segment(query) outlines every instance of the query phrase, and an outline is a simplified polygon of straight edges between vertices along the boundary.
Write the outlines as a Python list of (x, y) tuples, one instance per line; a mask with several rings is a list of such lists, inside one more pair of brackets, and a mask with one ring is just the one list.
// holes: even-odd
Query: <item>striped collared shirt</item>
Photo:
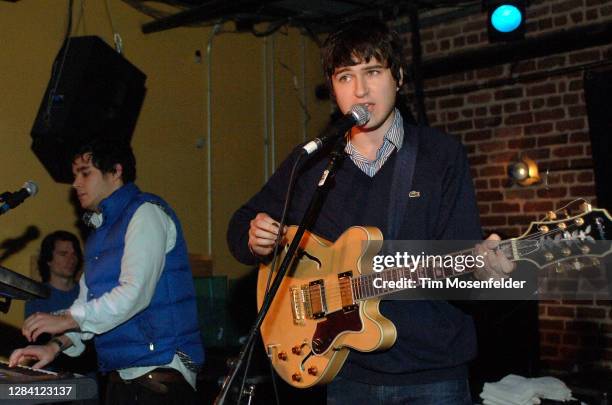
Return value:
[(372, 177), (377, 173), (387, 160), (395, 149), (399, 151), (402, 145), (404, 134), (403, 121), (399, 111), (395, 108), (395, 116), (392, 125), (385, 134), (383, 144), (377, 151), (375, 160), (371, 161), (358, 152), (356, 148), (352, 144), (349, 139), (346, 144), (345, 151), (360, 170), (370, 177)]

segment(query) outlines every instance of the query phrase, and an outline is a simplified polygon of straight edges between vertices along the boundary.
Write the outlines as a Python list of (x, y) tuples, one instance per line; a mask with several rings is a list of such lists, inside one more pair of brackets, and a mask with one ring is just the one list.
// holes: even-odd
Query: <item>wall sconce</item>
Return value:
[(512, 180), (522, 186), (528, 186), (536, 183), (540, 181), (539, 171), (536, 162), (528, 157), (524, 156), (519, 159), (519, 161), (513, 164), (509, 168), (509, 175)]
[(525, 30), (526, 6), (527, 0), (484, 0), (483, 7), (488, 14), (487, 25), (488, 38), (490, 43), (497, 42), (504, 42), (520, 40), (524, 38)]

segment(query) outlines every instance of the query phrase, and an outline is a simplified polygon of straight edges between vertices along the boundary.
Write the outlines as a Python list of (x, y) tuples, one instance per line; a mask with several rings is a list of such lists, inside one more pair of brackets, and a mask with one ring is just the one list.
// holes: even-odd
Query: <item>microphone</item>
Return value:
[(0, 195), (0, 199), (1, 199), (3, 203), (0, 207), (0, 215), (4, 214), (9, 210), (16, 207), (20, 204), (27, 198), (35, 195), (38, 191), (38, 187), (36, 183), (32, 181), (27, 181), (23, 186), (23, 188), (17, 191), (12, 193), (6, 192)]
[(334, 141), (344, 135), (348, 130), (354, 126), (361, 126), (367, 123), (370, 118), (370, 114), (366, 106), (362, 104), (355, 104), (350, 109), (348, 113), (341, 118), (337, 120), (326, 129), (322, 135), (309, 142), (301, 148), (309, 155), (322, 148), (324, 144)]

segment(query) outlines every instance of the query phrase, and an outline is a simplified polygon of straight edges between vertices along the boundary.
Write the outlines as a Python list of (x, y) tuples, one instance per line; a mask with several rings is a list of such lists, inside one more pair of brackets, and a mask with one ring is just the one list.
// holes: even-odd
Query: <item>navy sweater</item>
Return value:
[[(312, 228), (313, 232), (333, 242), (348, 228), (355, 225), (368, 225), (380, 228), (386, 240), (480, 240), (482, 235), (476, 202), (465, 151), (460, 143), (450, 136), (433, 129), (405, 125), (404, 144), (400, 151), (394, 153), (372, 179), (359, 170), (349, 158), (345, 158), (333, 181), (333, 185)], [(346, 378), (378, 385), (401, 385), (467, 378), (467, 362), (475, 356), (476, 348), (474, 327), (471, 318), (450, 303), (443, 301), (398, 301), (390, 300), (381, 302), (381, 312), (395, 324), (399, 337), (391, 349), (384, 352), (366, 353), (352, 351), (340, 374)], [(246, 264), (256, 264), (257, 260), (247, 247), (249, 223), (259, 211), (279, 220), (292, 166), (299, 152), (297, 148), (282, 164), (261, 190), (234, 214), (229, 224), (228, 239), (230, 250), (239, 261)], [(287, 223), (298, 225), (328, 159), (323, 153), (312, 158), (302, 166), (294, 191)], [(407, 195), (413, 190), (419, 192), (419, 197), (411, 198)]]

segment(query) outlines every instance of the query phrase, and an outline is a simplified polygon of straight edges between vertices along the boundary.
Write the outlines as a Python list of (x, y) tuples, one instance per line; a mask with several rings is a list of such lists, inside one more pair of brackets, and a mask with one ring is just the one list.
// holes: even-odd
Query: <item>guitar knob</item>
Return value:
[(576, 270), (578, 271), (581, 270), (582, 266), (582, 262), (581, 264), (580, 261), (576, 259), (572, 264), (572, 267)]
[(590, 251), (590, 247), (586, 245), (582, 245), (580, 249), (583, 254), (588, 254)]
[(544, 255), (545, 259), (548, 261), (552, 261), (554, 259), (554, 255), (550, 252), (546, 252)]
[(292, 380), (296, 382), (300, 382), (302, 379), (302, 377), (300, 373), (294, 373), (292, 376)]
[(318, 371), (317, 367), (313, 366), (308, 368), (308, 373), (313, 376), (316, 376), (318, 372)]
[(282, 351), (278, 353), (278, 359), (282, 361), (286, 361), (287, 359), (287, 353), (284, 351)]
[(292, 348), (292, 353), (296, 355), (300, 355), (302, 351), (300, 346), (295, 346), (293, 347)]
[(584, 219), (582, 218), (578, 218), (573, 221), (577, 224), (575, 225), (582, 226), (584, 223)]
[(561, 253), (565, 256), (570, 256), (571, 252), (571, 250), (570, 249), (566, 247), (561, 250)]
[(539, 231), (543, 233), (548, 233), (549, 231), (549, 230), (548, 226), (544, 225), (542, 225), (538, 227)]
[(321, 339), (320, 338), (316, 338), (312, 340), (312, 345), (315, 350), (319, 350), (321, 347), (323, 343)]
[(562, 222), (557, 225), (559, 229), (563, 230), (564, 231), (566, 230), (567, 226), (565, 223)]
[(552, 221), (557, 219), (557, 215), (556, 212), (552, 211), (549, 211), (546, 217), (547, 217), (548, 220)]
[(560, 274), (564, 273), (564, 269), (560, 262), (555, 265), (555, 272), (559, 274)]

